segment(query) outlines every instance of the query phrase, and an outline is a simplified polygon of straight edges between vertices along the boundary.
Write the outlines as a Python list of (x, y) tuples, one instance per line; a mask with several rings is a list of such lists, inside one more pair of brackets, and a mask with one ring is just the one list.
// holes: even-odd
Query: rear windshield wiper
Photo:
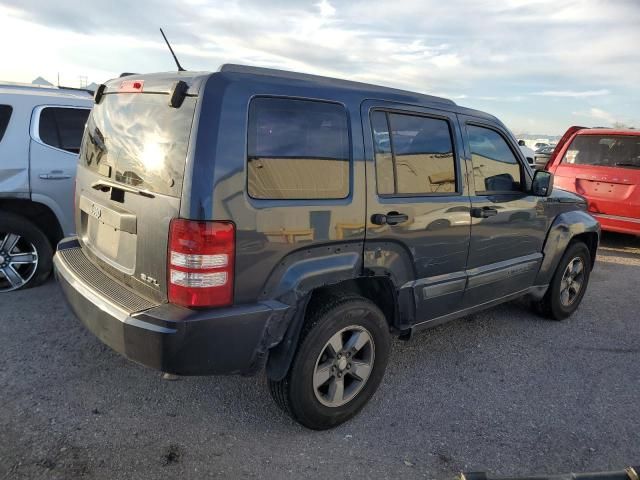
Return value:
[(155, 198), (154, 194), (146, 190), (136, 188), (122, 184), (108, 181), (104, 180), (99, 180), (91, 184), (91, 188), (102, 191), (107, 191), (111, 189), (119, 189), (123, 191), (139, 195), (150, 198)]
[(615, 166), (626, 167), (640, 168), (640, 164), (628, 163), (621, 162), (617, 162), (616, 161)]

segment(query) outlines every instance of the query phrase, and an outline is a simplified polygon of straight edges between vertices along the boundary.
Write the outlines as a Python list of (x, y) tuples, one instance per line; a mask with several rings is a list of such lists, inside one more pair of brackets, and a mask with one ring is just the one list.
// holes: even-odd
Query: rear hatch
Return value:
[(640, 218), (640, 135), (623, 135), (600, 133), (581, 133), (573, 139), (556, 170), (557, 183), (562, 188), (568, 188), (586, 197), (589, 202), (589, 210), (593, 213), (636, 218)]
[[(192, 77), (172, 77), (142, 76), (116, 80), (107, 83), (88, 120), (80, 153), (76, 191), (76, 229), (85, 255), (104, 272), (148, 299), (161, 302), (167, 299), (166, 273), (168, 233), (171, 220), (179, 215), (182, 186), (197, 100), (197, 92)], [(170, 106), (170, 100), (176, 88), (182, 89), (179, 107)]]

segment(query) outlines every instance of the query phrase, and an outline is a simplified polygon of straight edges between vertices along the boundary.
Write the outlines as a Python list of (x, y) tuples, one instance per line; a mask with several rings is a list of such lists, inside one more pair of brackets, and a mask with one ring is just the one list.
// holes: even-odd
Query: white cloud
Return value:
[(485, 101), (489, 101), (494, 102), (492, 101), (505, 102), (520, 102), (524, 100), (524, 97), (519, 95), (501, 95), (499, 96), (481, 96), (473, 97), (479, 100)]
[(436, 66), (440, 68), (449, 68), (458, 66), (462, 63), (460, 57), (456, 54), (445, 54), (441, 55), (437, 55), (431, 58), (430, 61), (432, 63)]
[[(572, 119), (571, 110), (588, 112), (596, 99), (607, 109), (634, 119), (640, 109), (637, 87), (640, 82), (640, 57), (636, 54), (640, 39), (640, 2), (633, 0), (579, 0), (473, 0), (402, 0), (401, 8), (384, 0), (353, 0), (339, 3), (333, 0), (279, 0), (267, 3), (261, 0), (189, 0), (174, 4), (168, 24), (165, 0), (109, 0), (108, 5), (96, 0), (85, 0), (82, 10), (77, 8), (77, 0), (0, 0), (0, 43), (15, 46), (3, 52), (0, 77), (9, 80), (29, 80), (39, 75), (55, 80), (57, 72), (69, 76), (89, 75), (89, 80), (102, 81), (123, 71), (145, 72), (171, 70), (175, 67), (156, 28), (166, 24), (166, 32), (182, 64), (188, 69), (212, 71), (225, 62), (242, 63), (314, 73), (398, 87), (421, 92), (455, 92), (454, 96), (518, 122), (513, 128), (526, 127), (535, 115), (536, 125), (552, 130), (564, 130)], [(481, 19), (457, 29), (461, 17)], [(100, 17), (85, 14), (98, 8)]]
[(589, 97), (609, 95), (610, 91), (607, 89), (600, 89), (598, 90), (587, 90), (583, 91), (565, 90), (549, 90), (538, 92), (534, 92), (530, 95), (540, 96), (557, 97), (570, 97), (574, 98)]
[(592, 107), (588, 111), (584, 112), (571, 112), (576, 116), (598, 120), (603, 121), (609, 124), (613, 124), (617, 120), (616, 116), (608, 112), (598, 108)]
[(328, 0), (323, 0), (315, 5), (319, 8), (321, 17), (330, 17), (335, 15), (336, 11), (335, 7), (334, 7), (330, 4)]

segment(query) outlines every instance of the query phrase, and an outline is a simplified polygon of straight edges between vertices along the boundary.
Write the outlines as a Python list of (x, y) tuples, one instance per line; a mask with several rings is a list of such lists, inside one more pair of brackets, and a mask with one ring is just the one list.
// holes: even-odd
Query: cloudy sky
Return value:
[(163, 26), (185, 68), (192, 70), (215, 70), (224, 62), (244, 63), (335, 76), (447, 96), (458, 103), (497, 114), (514, 132), (560, 134), (571, 124), (608, 126), (617, 121), (640, 127), (640, 0), (310, 0), (255, 0), (239, 1), (185, 0), (178, 2), (155, 0), (113, 0), (96, 2), (92, 0), (0, 0), (0, 43), (3, 47), (0, 68), (0, 80), (29, 82), (40, 74), (54, 83), (59, 71), (62, 84), (77, 84), (80, 75), (99, 83), (124, 71), (147, 72), (171, 70), (175, 67), (157, 29)]

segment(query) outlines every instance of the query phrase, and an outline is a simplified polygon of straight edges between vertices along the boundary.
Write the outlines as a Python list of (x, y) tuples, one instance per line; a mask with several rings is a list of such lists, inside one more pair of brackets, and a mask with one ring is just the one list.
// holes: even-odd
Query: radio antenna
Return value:
[(160, 31), (169, 49), (178, 68), (178, 71), (186, 71), (181, 65), (174, 52), (165, 34), (164, 33), (162, 28), (160, 28)]

